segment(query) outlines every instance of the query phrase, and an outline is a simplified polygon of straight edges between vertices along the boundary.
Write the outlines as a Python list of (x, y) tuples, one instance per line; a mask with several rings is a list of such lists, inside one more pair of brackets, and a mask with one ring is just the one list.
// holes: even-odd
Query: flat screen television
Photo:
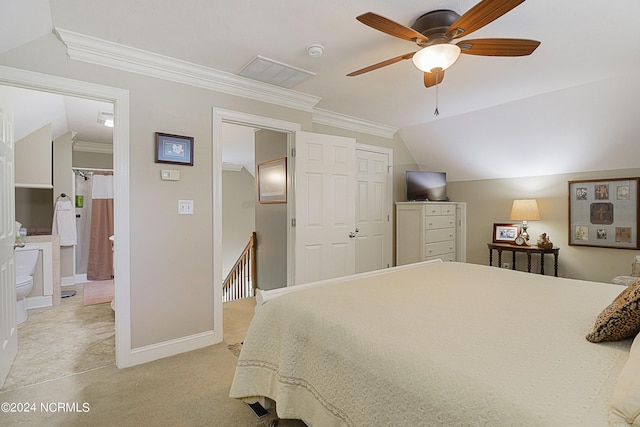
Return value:
[(406, 171), (406, 189), (408, 201), (447, 201), (449, 200), (446, 194), (446, 172)]

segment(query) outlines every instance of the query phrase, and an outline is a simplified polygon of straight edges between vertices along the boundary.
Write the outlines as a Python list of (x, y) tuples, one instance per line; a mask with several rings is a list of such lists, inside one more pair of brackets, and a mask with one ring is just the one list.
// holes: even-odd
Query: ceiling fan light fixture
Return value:
[(424, 72), (432, 72), (432, 70), (437, 69), (445, 70), (454, 64), (457, 60), (461, 52), (461, 48), (454, 44), (444, 43), (440, 44), (437, 44), (426, 47), (415, 53), (412, 59), (417, 68)]

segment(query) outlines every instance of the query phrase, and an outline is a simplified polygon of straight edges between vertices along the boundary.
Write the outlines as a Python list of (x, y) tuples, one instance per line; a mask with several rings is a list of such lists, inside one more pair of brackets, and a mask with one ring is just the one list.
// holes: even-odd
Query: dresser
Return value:
[(396, 265), (403, 265), (427, 260), (440, 259), (444, 261), (466, 261), (466, 203), (462, 202), (396, 202)]

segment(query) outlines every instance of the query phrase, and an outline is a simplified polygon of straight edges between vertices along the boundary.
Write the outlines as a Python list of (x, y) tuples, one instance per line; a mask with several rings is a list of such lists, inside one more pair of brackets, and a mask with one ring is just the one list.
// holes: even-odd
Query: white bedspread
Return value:
[(279, 417), (301, 419), (311, 426), (498, 426), (607, 426), (608, 405), (618, 375), (627, 358), (630, 342), (590, 344), (584, 337), (593, 327), (596, 316), (622, 290), (620, 286), (550, 277), (470, 264), (435, 263), (358, 279), (300, 290), (269, 301), (256, 311), (241, 352), (230, 396), (250, 400), (263, 395), (276, 401)]

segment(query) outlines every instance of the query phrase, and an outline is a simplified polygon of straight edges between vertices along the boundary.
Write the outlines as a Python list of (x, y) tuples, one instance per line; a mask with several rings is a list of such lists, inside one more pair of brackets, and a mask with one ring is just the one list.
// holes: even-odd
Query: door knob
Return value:
[(349, 235), (350, 238), (354, 238), (356, 237), (356, 233), (354, 232), (350, 232)]

